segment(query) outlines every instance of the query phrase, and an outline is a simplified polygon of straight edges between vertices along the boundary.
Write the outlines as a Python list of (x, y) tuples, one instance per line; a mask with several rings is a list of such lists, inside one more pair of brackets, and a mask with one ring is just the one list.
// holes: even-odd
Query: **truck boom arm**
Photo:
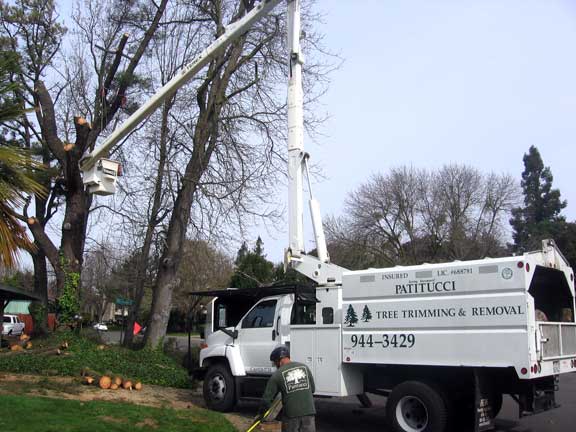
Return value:
[[(318, 258), (306, 254), (304, 248), (303, 219), (303, 180), (304, 170), (308, 174), (307, 163), (308, 156), (304, 151), (303, 93), (302, 82), (302, 66), (304, 62), (300, 47), (300, 0), (287, 0), (288, 8), (288, 23), (289, 73), (287, 111), (288, 109), (288, 165), (289, 187), (289, 247), (285, 253), (285, 264), (317, 282), (319, 285), (340, 284), (344, 269), (330, 263), (323, 230), (319, 204), (312, 196), (310, 180), (308, 175), (308, 186), (310, 191), (309, 204)], [(178, 74), (162, 87), (145, 103), (107, 137), (101, 145), (83, 158), (79, 164), (84, 174), (84, 181), (87, 186), (98, 184), (99, 180), (94, 178), (94, 166), (103, 158), (107, 157), (112, 147), (125, 137), (168, 98), (197, 74), (211, 61), (231, 44), (251, 28), (253, 24), (268, 14), (268, 13), (283, 0), (262, 0), (240, 19), (228, 25), (223, 34), (211, 43), (198, 57), (183, 68)], [(115, 182), (115, 165), (109, 168), (97, 166), (98, 170), (102, 170)], [(114, 186), (105, 190), (105, 194), (114, 193)]]
[(183, 68), (179, 73), (161, 88), (145, 103), (116, 129), (111, 133), (101, 145), (83, 158), (80, 164), (83, 171), (90, 169), (100, 158), (107, 156), (111, 148), (126, 136), (133, 130), (171, 95), (185, 84), (212, 60), (238, 38), (251, 28), (253, 24), (269, 13), (269, 12), (283, 0), (263, 0), (239, 20), (228, 25), (222, 35), (215, 40), (194, 60)]
[[(290, 0), (288, 4), (288, 33), (287, 37), (289, 52), (288, 113), (288, 167), (289, 189), (289, 247), (285, 252), (285, 266), (294, 268), (300, 273), (316, 281), (319, 285), (336, 284), (341, 283), (341, 276), (344, 269), (330, 263), (325, 240), (321, 218), (319, 203), (313, 198), (307, 164), (308, 154), (304, 152), (303, 90), (302, 85), (302, 66), (304, 62), (300, 46), (300, 0)], [(310, 196), (309, 204), (318, 258), (305, 254), (304, 245), (303, 222), (303, 172), (306, 171)]]

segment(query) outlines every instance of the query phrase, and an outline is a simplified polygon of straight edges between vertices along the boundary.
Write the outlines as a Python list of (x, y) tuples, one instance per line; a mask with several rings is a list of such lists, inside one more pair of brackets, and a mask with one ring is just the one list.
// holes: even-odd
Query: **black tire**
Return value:
[(220, 363), (211, 366), (204, 377), (203, 388), (203, 395), (206, 405), (209, 409), (221, 412), (227, 412), (233, 409), (236, 403), (236, 392), (234, 379), (227, 365)]
[(439, 390), (432, 386), (426, 383), (417, 381), (408, 381), (399, 385), (393, 389), (388, 399), (386, 407), (387, 420), (391, 428), (394, 432), (446, 432), (448, 429), (448, 406), (446, 400)]
[(492, 395), (491, 402), (493, 413), (493, 417), (496, 418), (499, 414), (501, 410), (503, 403), (503, 397), (502, 393), (498, 392), (496, 392)]

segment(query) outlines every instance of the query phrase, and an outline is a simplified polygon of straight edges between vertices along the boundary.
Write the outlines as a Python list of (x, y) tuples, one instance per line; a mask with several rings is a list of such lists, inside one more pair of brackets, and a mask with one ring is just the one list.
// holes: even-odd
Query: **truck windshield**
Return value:
[(218, 298), (214, 304), (213, 331), (215, 331), (221, 328), (231, 327), (235, 327), (246, 313), (252, 308), (256, 301), (255, 299), (250, 297), (239, 296), (237, 297), (228, 297)]
[(273, 327), (276, 307), (276, 300), (268, 300), (260, 303), (255, 306), (245, 317), (242, 322), (242, 328), (250, 328)]

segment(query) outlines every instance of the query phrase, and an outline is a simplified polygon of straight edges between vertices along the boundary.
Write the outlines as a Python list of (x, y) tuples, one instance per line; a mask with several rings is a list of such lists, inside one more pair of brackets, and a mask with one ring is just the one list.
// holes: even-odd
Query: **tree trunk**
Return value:
[(84, 189), (79, 163), (82, 153), (78, 150), (88, 147), (87, 141), (91, 128), (83, 117), (75, 117), (76, 137), (76, 142), (73, 146), (65, 148), (61, 161), (63, 162), (66, 181), (66, 205), (62, 229), (62, 236), (57, 264), (51, 261), (52, 265), (60, 270), (57, 274), (57, 282), (59, 290), (59, 309), (61, 322), (73, 325), (74, 317), (79, 313), (80, 301), (79, 297), (80, 291), (81, 273), (89, 210), (92, 198)]
[(41, 301), (37, 301), (30, 303), (29, 310), (33, 320), (33, 335), (38, 336), (45, 336), (48, 332), (48, 287), (47, 268), (46, 257), (42, 250), (39, 247), (36, 252), (32, 254), (34, 269), (34, 292), (41, 297)]
[(124, 336), (124, 345), (129, 347), (132, 343), (133, 337), (133, 328), (139, 314), (142, 301), (147, 273), (148, 261), (154, 233), (155, 229), (161, 221), (159, 214), (162, 203), (162, 199), (167, 152), (168, 135), (169, 131), (168, 126), (170, 112), (175, 100), (175, 94), (163, 104), (160, 134), (160, 142), (158, 167), (155, 184), (152, 208), (151, 209), (142, 250), (138, 262), (137, 277), (134, 292), (134, 304), (130, 310), (128, 315), (127, 326)]
[[(190, 217), (193, 196), (196, 189), (197, 181), (187, 181), (179, 191), (169, 225), (166, 242), (166, 246), (161, 257), (158, 273), (153, 293), (150, 321), (145, 338), (146, 347), (157, 348), (165, 335), (171, 309), (172, 292), (178, 281), (176, 276), (181, 257), (182, 247)], [(189, 166), (193, 164), (191, 160)]]
[[(34, 292), (41, 297), (40, 301), (31, 303), (29, 310), (33, 320), (34, 329), (32, 333), (36, 336), (42, 336), (48, 334), (48, 282), (46, 254), (39, 242), (35, 240), (36, 251), (31, 253), (34, 269)], [(43, 229), (47, 222), (48, 214), (51, 210), (46, 196), (35, 195), (35, 210), (36, 218)], [(47, 152), (43, 152), (43, 164), (47, 169), (50, 165), (50, 157)], [(43, 184), (47, 191), (50, 190), (50, 179), (47, 177), (43, 179)]]

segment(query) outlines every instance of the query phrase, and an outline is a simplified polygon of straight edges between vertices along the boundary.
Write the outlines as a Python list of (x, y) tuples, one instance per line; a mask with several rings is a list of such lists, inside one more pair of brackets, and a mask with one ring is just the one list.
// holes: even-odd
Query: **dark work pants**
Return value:
[(316, 432), (315, 423), (315, 416), (311, 415), (312, 416), (306, 416), (290, 418), (282, 418), (282, 432)]

